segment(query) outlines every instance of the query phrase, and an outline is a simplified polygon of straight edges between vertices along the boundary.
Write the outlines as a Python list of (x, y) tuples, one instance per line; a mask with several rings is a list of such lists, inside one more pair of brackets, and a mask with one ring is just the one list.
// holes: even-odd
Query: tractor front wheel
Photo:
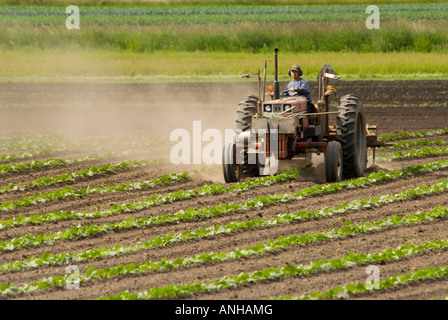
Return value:
[(336, 141), (332, 141), (328, 143), (327, 149), (325, 155), (325, 160), (326, 178), (327, 182), (338, 182), (342, 180), (343, 168), (343, 159), (342, 148), (340, 143)]
[[(250, 131), (252, 127), (252, 118), (257, 112), (258, 97), (253, 95), (242, 98), (239, 102), (237, 107), (236, 118), (236, 130), (242, 132)], [(243, 162), (241, 165), (241, 170), (244, 177), (253, 177), (258, 176), (259, 172), (259, 167), (255, 164), (249, 164), (249, 158), (246, 148), (243, 153)]]
[(236, 163), (236, 145), (233, 143), (229, 143), (224, 146), (222, 156), (223, 175), (226, 183), (236, 182), (240, 181), (241, 177), (241, 166)]

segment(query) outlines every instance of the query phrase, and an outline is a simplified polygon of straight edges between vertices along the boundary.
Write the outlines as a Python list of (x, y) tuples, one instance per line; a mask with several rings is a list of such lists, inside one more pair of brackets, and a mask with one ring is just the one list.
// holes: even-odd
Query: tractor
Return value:
[[(258, 77), (258, 97), (253, 95), (242, 98), (238, 104), (236, 115), (236, 134), (234, 140), (224, 145), (222, 157), (223, 175), (227, 183), (239, 181), (243, 178), (275, 174), (278, 168), (278, 161), (289, 160), (299, 157), (309, 158), (313, 154), (324, 154), (326, 182), (334, 182), (363, 176), (367, 163), (367, 148), (373, 148), (373, 161), (375, 161), (375, 148), (389, 145), (377, 139), (377, 126), (367, 124), (360, 96), (348, 94), (341, 97), (336, 111), (330, 111), (330, 101), (336, 90), (333, 86), (340, 80), (330, 65), (324, 65), (318, 76), (318, 97), (317, 105), (312, 104), (312, 113), (307, 106), (307, 101), (305, 96), (295, 93), (285, 96), (280, 96), (278, 77), (278, 49), (275, 49), (274, 61), (275, 75), (274, 84), (268, 88), (272, 95), (272, 100), (266, 101), (265, 96), (267, 59), (265, 60), (263, 89), (262, 91), (260, 72), (243, 76), (247, 78), (252, 77)], [(332, 113), (336, 115), (336, 123), (330, 124), (329, 117)]]

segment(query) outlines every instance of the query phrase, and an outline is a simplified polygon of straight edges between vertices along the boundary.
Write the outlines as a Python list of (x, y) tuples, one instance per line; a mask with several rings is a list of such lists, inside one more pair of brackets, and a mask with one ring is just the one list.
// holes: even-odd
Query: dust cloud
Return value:
[[(169, 159), (169, 148), (163, 148), (174, 144), (170, 140), (170, 135), (173, 130), (182, 128), (188, 131), (193, 139), (193, 121), (200, 121), (202, 134), (206, 129), (216, 129), (221, 133), (224, 143), (225, 129), (234, 129), (237, 105), (240, 100), (249, 95), (256, 95), (258, 88), (257, 83), (251, 82), (239, 83), (184, 83), (180, 84), (166, 83), (143, 83), (0, 83), (0, 131), (3, 136), (36, 133), (55, 133), (82, 138), (86, 141), (100, 137), (109, 141), (115, 151), (127, 150), (130, 145), (121, 145), (123, 138), (139, 137), (140, 141), (147, 135), (156, 140), (159, 145), (150, 147), (161, 147), (162, 151), (143, 155), (138, 158), (151, 158), (155, 156)], [(222, 166), (218, 164), (202, 165), (178, 165), (174, 170), (198, 170), (197, 178), (214, 183), (223, 183)], [(321, 169), (322, 160), (313, 155), (313, 167), (308, 169), (302, 179), (312, 180), (316, 182), (325, 182), (325, 171)], [(296, 159), (289, 161), (281, 161), (279, 170), (305, 167), (308, 163), (302, 159)], [(203, 142), (202, 147), (209, 143)]]
[[(0, 134), (4, 137), (15, 135), (56, 133), (80, 139), (85, 142), (99, 138), (105, 140), (112, 151), (129, 151), (129, 144), (124, 145), (123, 141), (136, 140), (144, 146), (133, 145), (140, 150), (145, 147), (145, 137), (158, 143), (147, 148), (148, 152), (138, 158), (146, 159), (155, 157), (169, 159), (171, 146), (176, 142), (169, 141), (172, 131), (176, 129), (184, 129), (190, 133), (190, 140), (193, 141), (193, 121), (201, 121), (201, 134), (208, 129), (217, 129), (224, 139), (226, 129), (234, 129), (237, 104), (242, 97), (257, 93), (257, 83), (200, 83), (165, 84), (131, 83), (0, 83)], [(214, 182), (223, 182), (212, 177), (217, 176), (222, 177), (221, 170), (211, 165), (206, 172), (200, 172), (204, 179), (210, 179)], [(182, 166), (177, 166), (174, 170), (179, 171)], [(202, 148), (209, 143), (203, 141)], [(185, 169), (199, 167), (193, 165)]]
[(203, 130), (211, 127), (221, 131), (234, 128), (235, 110), (240, 98), (256, 92), (256, 84), (250, 83), (242, 84), (204, 84), (142, 84), (82, 83), (1, 83), (0, 88), (1, 135), (20, 133), (40, 133), (59, 132), (68, 134), (117, 136), (137, 132), (166, 136), (176, 128), (191, 129), (193, 121), (201, 121)]

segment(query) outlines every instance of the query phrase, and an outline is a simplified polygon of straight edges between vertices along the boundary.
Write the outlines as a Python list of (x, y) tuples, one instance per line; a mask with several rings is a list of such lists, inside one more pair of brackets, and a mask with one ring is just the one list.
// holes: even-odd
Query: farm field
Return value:
[[(360, 20), (365, 19), (365, 4), (353, 4), (299, 5), (265, 5), (257, 3), (248, 5), (230, 4), (218, 4), (192, 5), (186, 4), (178, 5), (154, 3), (150, 6), (139, 5), (135, 6), (111, 5), (83, 5), (86, 24), (125, 24), (138, 25), (171, 24), (195, 24), (253, 22), (265, 21), (278, 23), (296, 21), (309, 21)], [(64, 21), (65, 12), (61, 9), (62, 5), (56, 6), (48, 5), (14, 6), (0, 6), (0, 14), (6, 15), (6, 22), (13, 23), (44, 25), (59, 24)], [(384, 3), (380, 4), (385, 19), (408, 19), (412, 20), (443, 19), (447, 16), (448, 7), (446, 3), (440, 2), (436, 3), (406, 3), (392, 4)]]
[[(82, 0), (0, 0), (0, 300), (23, 300), (140, 299), (195, 303), (199, 300), (418, 299), (448, 299), (448, 195), (448, 28), (448, 5), (445, 1), (321, 0)], [(274, 78), (273, 51), (279, 49), (279, 88), (284, 88), (290, 79), (286, 70), (298, 62), (303, 70), (314, 102), (319, 99), (316, 77), (324, 64), (331, 64), (340, 77), (329, 111), (337, 111), (338, 99), (350, 93), (360, 97), (368, 124), (376, 124), (378, 137), (392, 145), (369, 152), (367, 168), (362, 177), (337, 183), (326, 183), (324, 155), (313, 155), (311, 162), (296, 159), (282, 162), (276, 175), (253, 178), (236, 183), (225, 183), (220, 160), (210, 164), (196, 155), (221, 142), (214, 135), (211, 143), (208, 129), (224, 138), (235, 125), (236, 107), (241, 98), (260, 92), (255, 78), (245, 79), (241, 75), (258, 72), (268, 58), (267, 82)], [(189, 135), (191, 163), (175, 164), (177, 131)], [(65, 11), (70, 4), (79, 5), (79, 25), (76, 11)], [(215, 159), (221, 160), (221, 153), (214, 150)], [(334, 124), (336, 115), (332, 113), (329, 124)]]
[[(157, 1), (149, 5), (143, 1), (91, 3), (80, 2), (80, 29), (66, 29), (65, 1), (54, 1), (42, 6), (36, 1), (6, 1), (0, 9), (0, 81), (69, 81), (134, 82), (237, 81), (241, 74), (257, 72), (262, 60), (271, 59), (275, 47), (280, 51), (280, 78), (286, 80), (286, 66), (296, 63), (302, 64), (307, 75), (317, 74), (324, 63), (338, 66), (337, 71), (344, 79), (359, 80), (394, 79), (448, 79), (447, 61), (448, 33), (445, 23), (448, 13), (448, 5), (442, 2), (408, 3), (377, 3), (381, 14), (381, 28), (373, 30), (366, 28), (366, 5), (348, 1), (323, 5), (321, 0), (307, 6), (292, 2), (288, 6), (268, 1), (257, 3), (250, 1), (237, 5), (231, 1), (201, 1), (195, 2)], [(273, 67), (269, 65), (268, 74), (273, 77)]]
[[(267, 299), (271, 298), (442, 299), (447, 296), (448, 257), (446, 253), (448, 145), (447, 110), (445, 95), (447, 81), (429, 81), (400, 81), (342, 82), (337, 88), (340, 95), (350, 92), (362, 96), (368, 122), (377, 125), (382, 139), (395, 143), (393, 147), (378, 150), (375, 166), (370, 161), (364, 177), (333, 184), (326, 184), (321, 157), (314, 157), (311, 168), (292, 162), (285, 165), (283, 174), (232, 184), (224, 184), (220, 165), (175, 165), (169, 162), (169, 133), (176, 128), (189, 128), (194, 120), (202, 121), (202, 128), (232, 129), (234, 125), (236, 103), (242, 96), (257, 92), (255, 83), (178, 83), (176, 96), (169, 95), (171, 84), (104, 84), (56, 83), (50, 86), (40, 83), (0, 83), (1, 122), (0, 157), (0, 299), (86, 299), (109, 298), (128, 299)], [(366, 290), (366, 267), (378, 266), (380, 283), (377, 290)], [(73, 270), (79, 270), (79, 289), (68, 289), (74, 278)]]

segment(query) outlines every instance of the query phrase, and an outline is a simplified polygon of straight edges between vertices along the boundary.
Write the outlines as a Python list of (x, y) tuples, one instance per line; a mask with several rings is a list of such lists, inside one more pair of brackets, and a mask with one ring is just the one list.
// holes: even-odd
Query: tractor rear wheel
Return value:
[(343, 167), (343, 163), (342, 148), (340, 143), (336, 141), (332, 141), (328, 143), (328, 144), (325, 156), (326, 181), (331, 183), (334, 182), (338, 182), (342, 180)]
[(236, 164), (236, 145), (233, 143), (229, 143), (224, 145), (222, 156), (223, 175), (226, 183), (236, 182), (240, 181), (241, 177), (241, 169), (240, 165)]
[[(236, 130), (242, 132), (251, 130), (252, 126), (252, 116), (256, 115), (257, 109), (258, 97), (253, 95), (242, 98), (240, 101), (239, 101), (236, 114)], [(242, 172), (245, 176), (249, 177), (253, 177), (258, 175), (259, 169), (256, 164), (248, 164), (248, 157), (247, 150), (243, 150), (243, 163), (241, 166)]]
[(337, 133), (336, 137), (337, 141), (341, 143), (343, 156), (343, 178), (350, 178), (363, 176), (366, 167), (367, 159), (367, 149), (366, 126), (364, 111), (359, 97), (354, 95), (346, 95), (341, 98), (338, 108), (339, 112), (336, 119)]
[(251, 129), (252, 125), (252, 116), (256, 115), (257, 109), (257, 104), (258, 100), (257, 96), (251, 96), (245, 97), (240, 100), (238, 104), (236, 116), (236, 129), (242, 132), (246, 131)]

